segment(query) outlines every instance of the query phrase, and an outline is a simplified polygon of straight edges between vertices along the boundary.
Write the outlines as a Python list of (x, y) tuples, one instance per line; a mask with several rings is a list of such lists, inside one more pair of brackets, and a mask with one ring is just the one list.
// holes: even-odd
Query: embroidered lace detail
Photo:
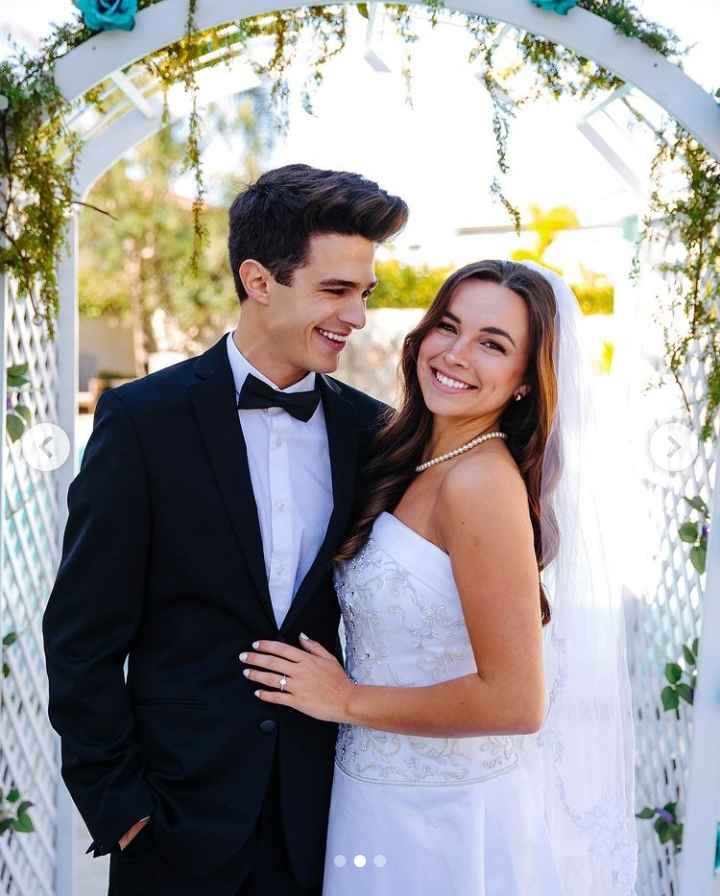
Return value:
[[(360, 684), (395, 686), (424, 686), (468, 674), (477, 670), (457, 590), (453, 585), (445, 593), (436, 589), (383, 549), (373, 533), (359, 553), (349, 561), (339, 564), (335, 572), (335, 584), (340, 604), (346, 643), (346, 669), (350, 678)], [(416, 737), (343, 724), (339, 726), (335, 761), (347, 774), (366, 781), (432, 786), (477, 782), (508, 772), (519, 764), (520, 737), (492, 736), (452, 738)]]

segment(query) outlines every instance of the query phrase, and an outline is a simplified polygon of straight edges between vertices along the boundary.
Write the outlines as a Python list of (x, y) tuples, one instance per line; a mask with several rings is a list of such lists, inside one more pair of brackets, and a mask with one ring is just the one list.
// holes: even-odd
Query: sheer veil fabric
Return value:
[(562, 896), (633, 896), (637, 869), (637, 837), (634, 813), (634, 730), (618, 557), (613, 552), (612, 513), (622, 513), (622, 505), (612, 503), (612, 473), (602, 452), (603, 438), (618, 437), (617, 429), (605, 435), (599, 427), (591, 361), (582, 340), (581, 313), (575, 295), (561, 277), (535, 262), (521, 262), (544, 276), (551, 283), (556, 301), (554, 360), (559, 401), (543, 460), (540, 505), (542, 545), (545, 558), (555, 545), (557, 552), (540, 574), (550, 603), (552, 620), (544, 629), (546, 716), (540, 731), (523, 739), (526, 766), (541, 784), (545, 816), (554, 857), (563, 883)]

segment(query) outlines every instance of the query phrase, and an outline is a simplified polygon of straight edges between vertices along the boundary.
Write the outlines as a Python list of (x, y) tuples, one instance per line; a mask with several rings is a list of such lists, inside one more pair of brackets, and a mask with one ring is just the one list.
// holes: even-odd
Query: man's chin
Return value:
[(309, 357), (304, 358), (301, 364), (298, 364), (299, 369), (309, 372), (323, 373), (327, 374), (336, 371), (338, 367), (338, 359), (328, 358), (322, 357), (316, 354), (313, 354)]

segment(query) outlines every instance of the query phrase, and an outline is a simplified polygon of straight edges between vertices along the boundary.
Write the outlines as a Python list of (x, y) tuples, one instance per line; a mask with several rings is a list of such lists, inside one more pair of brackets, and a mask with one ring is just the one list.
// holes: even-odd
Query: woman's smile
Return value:
[(448, 375), (436, 368), (429, 367), (433, 384), (437, 390), (445, 394), (455, 394), (467, 392), (478, 389), (476, 387), (454, 378)]

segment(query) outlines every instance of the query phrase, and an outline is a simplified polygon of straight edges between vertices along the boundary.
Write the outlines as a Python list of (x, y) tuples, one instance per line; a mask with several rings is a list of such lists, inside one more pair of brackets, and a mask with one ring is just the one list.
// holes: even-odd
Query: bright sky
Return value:
[[(448, 24), (424, 35), (415, 47), (413, 108), (407, 106), (402, 76), (403, 50), (397, 41), (378, 39), (374, 46), (392, 72), (378, 74), (365, 60), (365, 20), (353, 12), (354, 26), (347, 51), (328, 67), (324, 84), (315, 95), (315, 118), (303, 111), (296, 89), (288, 138), (278, 141), (271, 165), (295, 161), (362, 172), (407, 200), (412, 211), (409, 226), (397, 242), (397, 255), (417, 263), (460, 264), (483, 255), (504, 255), (520, 243), (514, 236), (457, 236), (457, 227), (508, 225), (507, 213), (490, 196), (488, 185), (495, 172), (495, 152), (489, 106), (485, 93), (466, 57), (469, 41), (462, 28)], [(512, 177), (506, 182), (510, 196), (524, 210), (532, 201), (546, 207), (566, 202), (576, 210), (582, 224), (606, 224), (643, 209), (641, 201), (576, 128), (577, 121), (589, 107), (573, 101), (535, 103), (518, 114), (511, 139)], [(717, 0), (647, 0), (638, 4), (645, 14), (676, 30), (692, 49), (684, 64), (685, 70), (709, 91), (720, 87), (716, 55), (720, 16)], [(594, 269), (621, 276), (628, 256), (617, 228), (564, 235), (547, 258), (568, 267), (579, 258)], [(47, 31), (49, 20), (62, 21), (75, 14), (69, 0), (8, 0), (0, 13), (0, 30), (12, 28), (17, 38), (30, 40)], [(611, 135), (616, 149), (643, 178), (647, 169), (648, 147), (618, 130)], [(209, 178), (213, 170), (231, 168), (235, 158), (218, 141), (205, 156)], [(210, 75), (205, 97), (227, 90), (228, 75), (219, 68), (217, 76)], [(292, 83), (298, 85), (307, 72), (299, 66)], [(527, 234), (521, 244), (530, 245), (533, 239)]]

